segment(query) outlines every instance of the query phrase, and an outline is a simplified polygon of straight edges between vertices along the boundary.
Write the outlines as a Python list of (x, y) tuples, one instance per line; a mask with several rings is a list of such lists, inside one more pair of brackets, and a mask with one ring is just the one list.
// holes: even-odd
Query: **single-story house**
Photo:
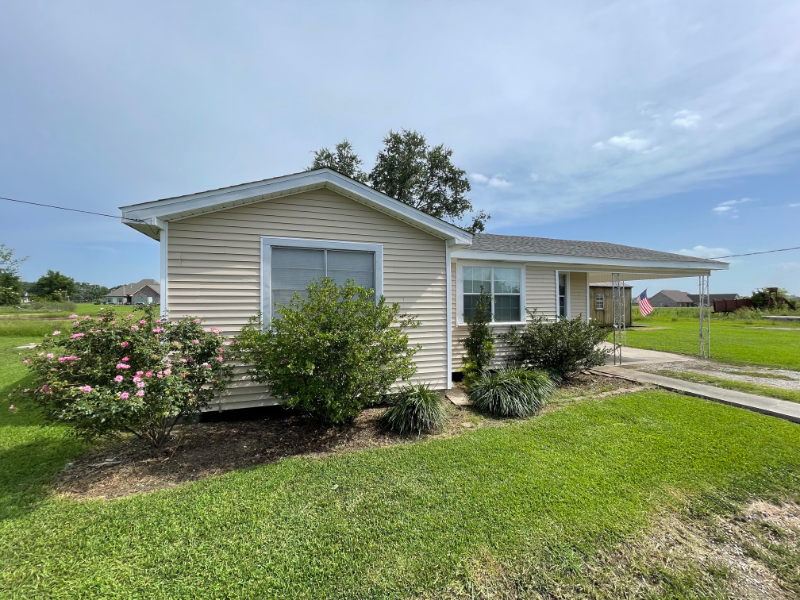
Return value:
[[(726, 263), (610, 243), (472, 233), (420, 211), (330, 169), (320, 169), (188, 195), (121, 207), (124, 224), (160, 241), (161, 307), (171, 317), (198, 316), (230, 337), (260, 311), (266, 326), (272, 317), (274, 304), (287, 302), (294, 292), (302, 293), (310, 280), (325, 275), (340, 281), (350, 278), (399, 304), (404, 312), (417, 315), (421, 325), (409, 333), (410, 342), (422, 345), (415, 357), (417, 372), (413, 380), (442, 390), (452, 387), (452, 372), (462, 367), (462, 340), (467, 334), (465, 319), (474, 309), (481, 287), (492, 295), (495, 334), (526, 324), (529, 309), (549, 318), (589, 318), (591, 282), (598, 282), (710, 275), (711, 271), (728, 268)], [(219, 403), (221, 409), (275, 404), (265, 388), (239, 376)]]
[[(614, 325), (614, 317), (612, 304), (613, 298), (613, 286), (611, 282), (589, 283), (590, 302), (589, 303), (589, 314), (591, 319), (605, 325)], [(631, 301), (632, 285), (623, 283), (619, 288), (623, 290), (624, 300), (624, 307), (625, 323), (626, 327), (632, 326), (632, 310)]]
[(650, 304), (654, 307), (692, 307), (697, 305), (687, 293), (679, 290), (663, 290), (649, 298)]
[(105, 295), (105, 304), (128, 305), (151, 304), (160, 304), (160, 283), (154, 279), (144, 279), (138, 282), (124, 285), (112, 290)]

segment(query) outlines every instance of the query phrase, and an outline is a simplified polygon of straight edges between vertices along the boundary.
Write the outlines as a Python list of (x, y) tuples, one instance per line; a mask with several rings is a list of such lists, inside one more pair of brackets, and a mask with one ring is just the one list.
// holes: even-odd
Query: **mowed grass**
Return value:
[[(23, 598), (410, 598), (428, 593), (440, 597), (470, 581), (500, 571), (526, 581), (526, 573), (545, 572), (551, 567), (577, 567), (643, 529), (653, 514), (677, 502), (676, 493), (690, 498), (695, 510), (722, 510), (751, 496), (800, 498), (800, 427), (784, 421), (665, 392), (645, 392), (579, 404), (508, 426), (482, 429), (456, 437), (318, 459), (290, 459), (154, 493), (111, 501), (76, 501), (46, 497), (42, 480), (81, 449), (59, 430), (41, 429), (29, 413), (0, 413), (0, 442), (3, 448), (2, 499), (6, 506), (0, 521), (0, 595)], [(33, 475), (20, 466), (7, 471), (8, 463), (38, 466)]]
[[(711, 356), (718, 361), (800, 370), (800, 328), (786, 323), (776, 323), (764, 320), (752, 322), (728, 320), (716, 317), (711, 322)], [(687, 309), (685, 316), (674, 316), (675, 308), (662, 316), (657, 308), (655, 313), (645, 318), (634, 318), (635, 325), (647, 325), (649, 328), (631, 328), (626, 332), (627, 344), (632, 347), (694, 355), (699, 353), (699, 327), (695, 310)], [(764, 329), (763, 327), (784, 327), (784, 324), (791, 330)]]
[(671, 370), (667, 369), (662, 369), (657, 372), (666, 376), (691, 382), (706, 384), (722, 388), (764, 396), (794, 402), (800, 402), (800, 391), (781, 388), (773, 386), (733, 380), (697, 373)]

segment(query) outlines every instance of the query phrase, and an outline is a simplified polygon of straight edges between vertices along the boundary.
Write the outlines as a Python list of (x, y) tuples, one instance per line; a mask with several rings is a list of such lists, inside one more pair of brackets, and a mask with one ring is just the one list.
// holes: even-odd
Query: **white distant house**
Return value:
[(144, 279), (138, 282), (124, 285), (114, 289), (105, 295), (105, 303), (117, 305), (137, 305), (160, 304), (160, 283), (153, 279)]

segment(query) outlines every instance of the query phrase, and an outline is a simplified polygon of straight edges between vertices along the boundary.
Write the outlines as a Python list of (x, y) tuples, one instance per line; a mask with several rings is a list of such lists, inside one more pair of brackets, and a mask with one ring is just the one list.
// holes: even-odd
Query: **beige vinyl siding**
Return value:
[[(418, 315), (422, 325), (408, 334), (411, 342), (422, 346), (415, 358), (419, 370), (414, 380), (429, 383), (440, 390), (446, 387), (447, 374), (445, 241), (389, 216), (329, 190), (320, 189), (169, 223), (168, 274), (168, 304), (170, 317), (199, 316), (231, 337), (260, 309), (261, 236), (290, 237), (383, 244), (383, 292), (388, 301), (400, 303), (403, 312)], [(223, 400), (224, 409), (274, 403), (264, 388), (239, 378)]]
[(587, 273), (583, 272), (569, 272), (570, 284), (569, 288), (570, 316), (571, 319), (575, 319), (580, 316), (582, 320), (587, 321)]
[[(551, 267), (542, 265), (527, 265), (525, 269), (525, 282), (526, 308), (531, 311), (536, 310), (536, 314), (553, 320), (556, 315), (556, 292), (555, 269)], [(457, 304), (457, 265), (454, 261), (452, 265), (452, 295), (451, 299), (453, 310), (453, 370), (458, 372), (463, 366), (464, 349), (461, 341), (468, 336), (468, 327), (464, 325), (458, 325)], [(504, 365), (511, 351), (500, 338), (501, 334), (508, 332), (512, 326), (494, 325), (491, 329), (495, 337), (495, 366)], [(526, 321), (531, 320), (526, 310)]]

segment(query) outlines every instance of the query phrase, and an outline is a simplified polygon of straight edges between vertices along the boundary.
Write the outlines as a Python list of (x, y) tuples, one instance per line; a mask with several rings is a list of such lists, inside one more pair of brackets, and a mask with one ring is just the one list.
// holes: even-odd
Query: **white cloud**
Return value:
[(498, 176), (493, 176), (488, 182), (489, 187), (502, 188), (506, 188), (511, 186), (513, 184), (503, 178)]
[(788, 205), (788, 207), (793, 208), (800, 208), (800, 203), (792, 203)]
[(539, 181), (540, 177), (539, 175), (535, 173), (531, 173), (530, 176), (531, 180), (535, 182), (538, 181)]
[(610, 147), (614, 147), (635, 152), (646, 152), (651, 146), (650, 140), (638, 137), (636, 131), (631, 131), (619, 136), (613, 136), (606, 142), (596, 142), (592, 147), (597, 150), (604, 150)]
[(733, 219), (739, 219), (739, 209), (735, 206), (746, 203), (753, 202), (756, 200), (746, 197), (741, 199), (725, 201), (718, 204), (716, 207), (712, 208), (712, 212), (713, 212), (719, 215), (726, 215)]
[(701, 244), (690, 249), (682, 249), (675, 252), (678, 254), (701, 258), (711, 258), (729, 255), (732, 253), (729, 249), (721, 247), (713, 248), (715, 247), (706, 247)]
[(501, 175), (496, 175), (490, 178), (480, 173), (474, 173), (470, 176), (473, 182), (495, 188), (506, 188), (512, 186), (512, 183), (503, 178)]
[(672, 122), (673, 126), (685, 129), (692, 129), (696, 128), (701, 118), (698, 114), (686, 110), (682, 110), (675, 113)]
[(486, 184), (489, 180), (489, 178), (479, 173), (474, 173), (470, 176), (475, 183)]

